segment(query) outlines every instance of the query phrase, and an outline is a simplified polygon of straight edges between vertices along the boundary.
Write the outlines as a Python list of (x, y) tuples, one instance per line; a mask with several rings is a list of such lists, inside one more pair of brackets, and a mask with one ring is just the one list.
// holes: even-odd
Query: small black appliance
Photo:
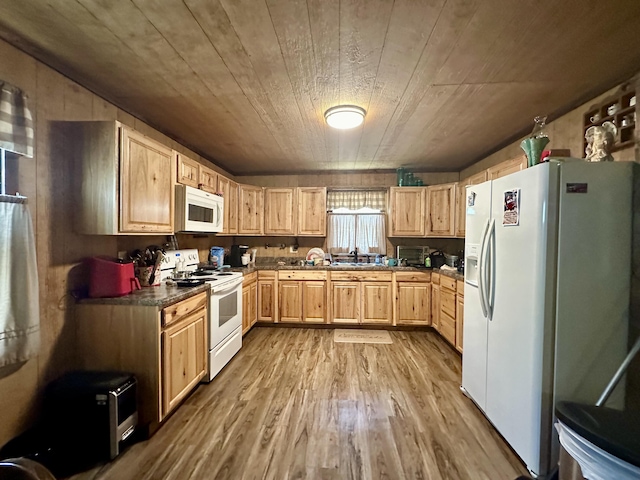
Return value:
[(232, 245), (230, 251), (229, 259), (228, 261), (231, 267), (243, 267), (242, 260), (242, 255), (246, 253), (250, 246), (244, 245)]

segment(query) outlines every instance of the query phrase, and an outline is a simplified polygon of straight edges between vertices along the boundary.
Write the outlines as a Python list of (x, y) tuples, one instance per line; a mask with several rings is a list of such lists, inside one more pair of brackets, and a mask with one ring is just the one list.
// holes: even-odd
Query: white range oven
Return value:
[(161, 282), (172, 276), (168, 272), (172, 272), (178, 260), (185, 260), (185, 269), (191, 273), (191, 278), (201, 278), (211, 287), (208, 313), (209, 319), (208, 331), (209, 369), (208, 382), (213, 379), (241, 348), (242, 344), (242, 291), (243, 275), (239, 272), (223, 272), (215, 270), (198, 269), (198, 251), (194, 249), (167, 251), (161, 269)]

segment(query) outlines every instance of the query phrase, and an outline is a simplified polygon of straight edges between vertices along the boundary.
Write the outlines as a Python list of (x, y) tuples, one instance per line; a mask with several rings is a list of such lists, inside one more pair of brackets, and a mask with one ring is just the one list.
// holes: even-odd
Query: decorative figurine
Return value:
[(585, 137), (587, 144), (585, 151), (585, 159), (590, 162), (613, 161), (614, 159), (611, 154), (611, 150), (614, 146), (617, 129), (613, 122), (607, 121), (601, 126), (593, 126), (587, 129), (585, 133)]

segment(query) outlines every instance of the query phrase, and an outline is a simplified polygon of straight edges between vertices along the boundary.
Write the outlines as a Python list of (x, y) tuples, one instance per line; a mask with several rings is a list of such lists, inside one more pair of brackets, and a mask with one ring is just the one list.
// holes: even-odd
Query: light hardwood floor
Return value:
[(333, 343), (333, 330), (257, 327), (245, 337), (242, 350), (211, 384), (199, 386), (194, 393), (150, 440), (134, 445), (112, 463), (75, 476), (73, 480), (140, 479), (403, 479), (454, 480), (459, 479), (512, 480), (527, 471), (473, 404), (460, 392), (461, 358), (433, 332), (391, 332), (393, 345)]

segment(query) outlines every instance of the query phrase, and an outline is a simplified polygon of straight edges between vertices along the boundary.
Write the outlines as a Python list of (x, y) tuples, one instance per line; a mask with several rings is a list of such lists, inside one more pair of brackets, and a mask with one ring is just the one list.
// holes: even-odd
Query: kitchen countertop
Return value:
[(163, 284), (163, 285), (152, 287), (144, 287), (140, 290), (135, 291), (128, 295), (119, 297), (99, 298), (88, 298), (78, 300), (78, 303), (83, 304), (125, 305), (134, 306), (156, 306), (162, 308), (188, 298), (201, 292), (209, 291), (210, 286), (205, 284), (195, 287), (180, 287)]
[(231, 271), (241, 272), (245, 275), (262, 270), (305, 270), (312, 271), (316, 270), (341, 271), (400, 271), (435, 272), (460, 280), (464, 280), (464, 275), (456, 271), (442, 270), (436, 270), (424, 268), (410, 267), (391, 267), (373, 264), (365, 266), (339, 265), (321, 266), (278, 265), (274, 264), (259, 264), (254, 266), (231, 268)]

